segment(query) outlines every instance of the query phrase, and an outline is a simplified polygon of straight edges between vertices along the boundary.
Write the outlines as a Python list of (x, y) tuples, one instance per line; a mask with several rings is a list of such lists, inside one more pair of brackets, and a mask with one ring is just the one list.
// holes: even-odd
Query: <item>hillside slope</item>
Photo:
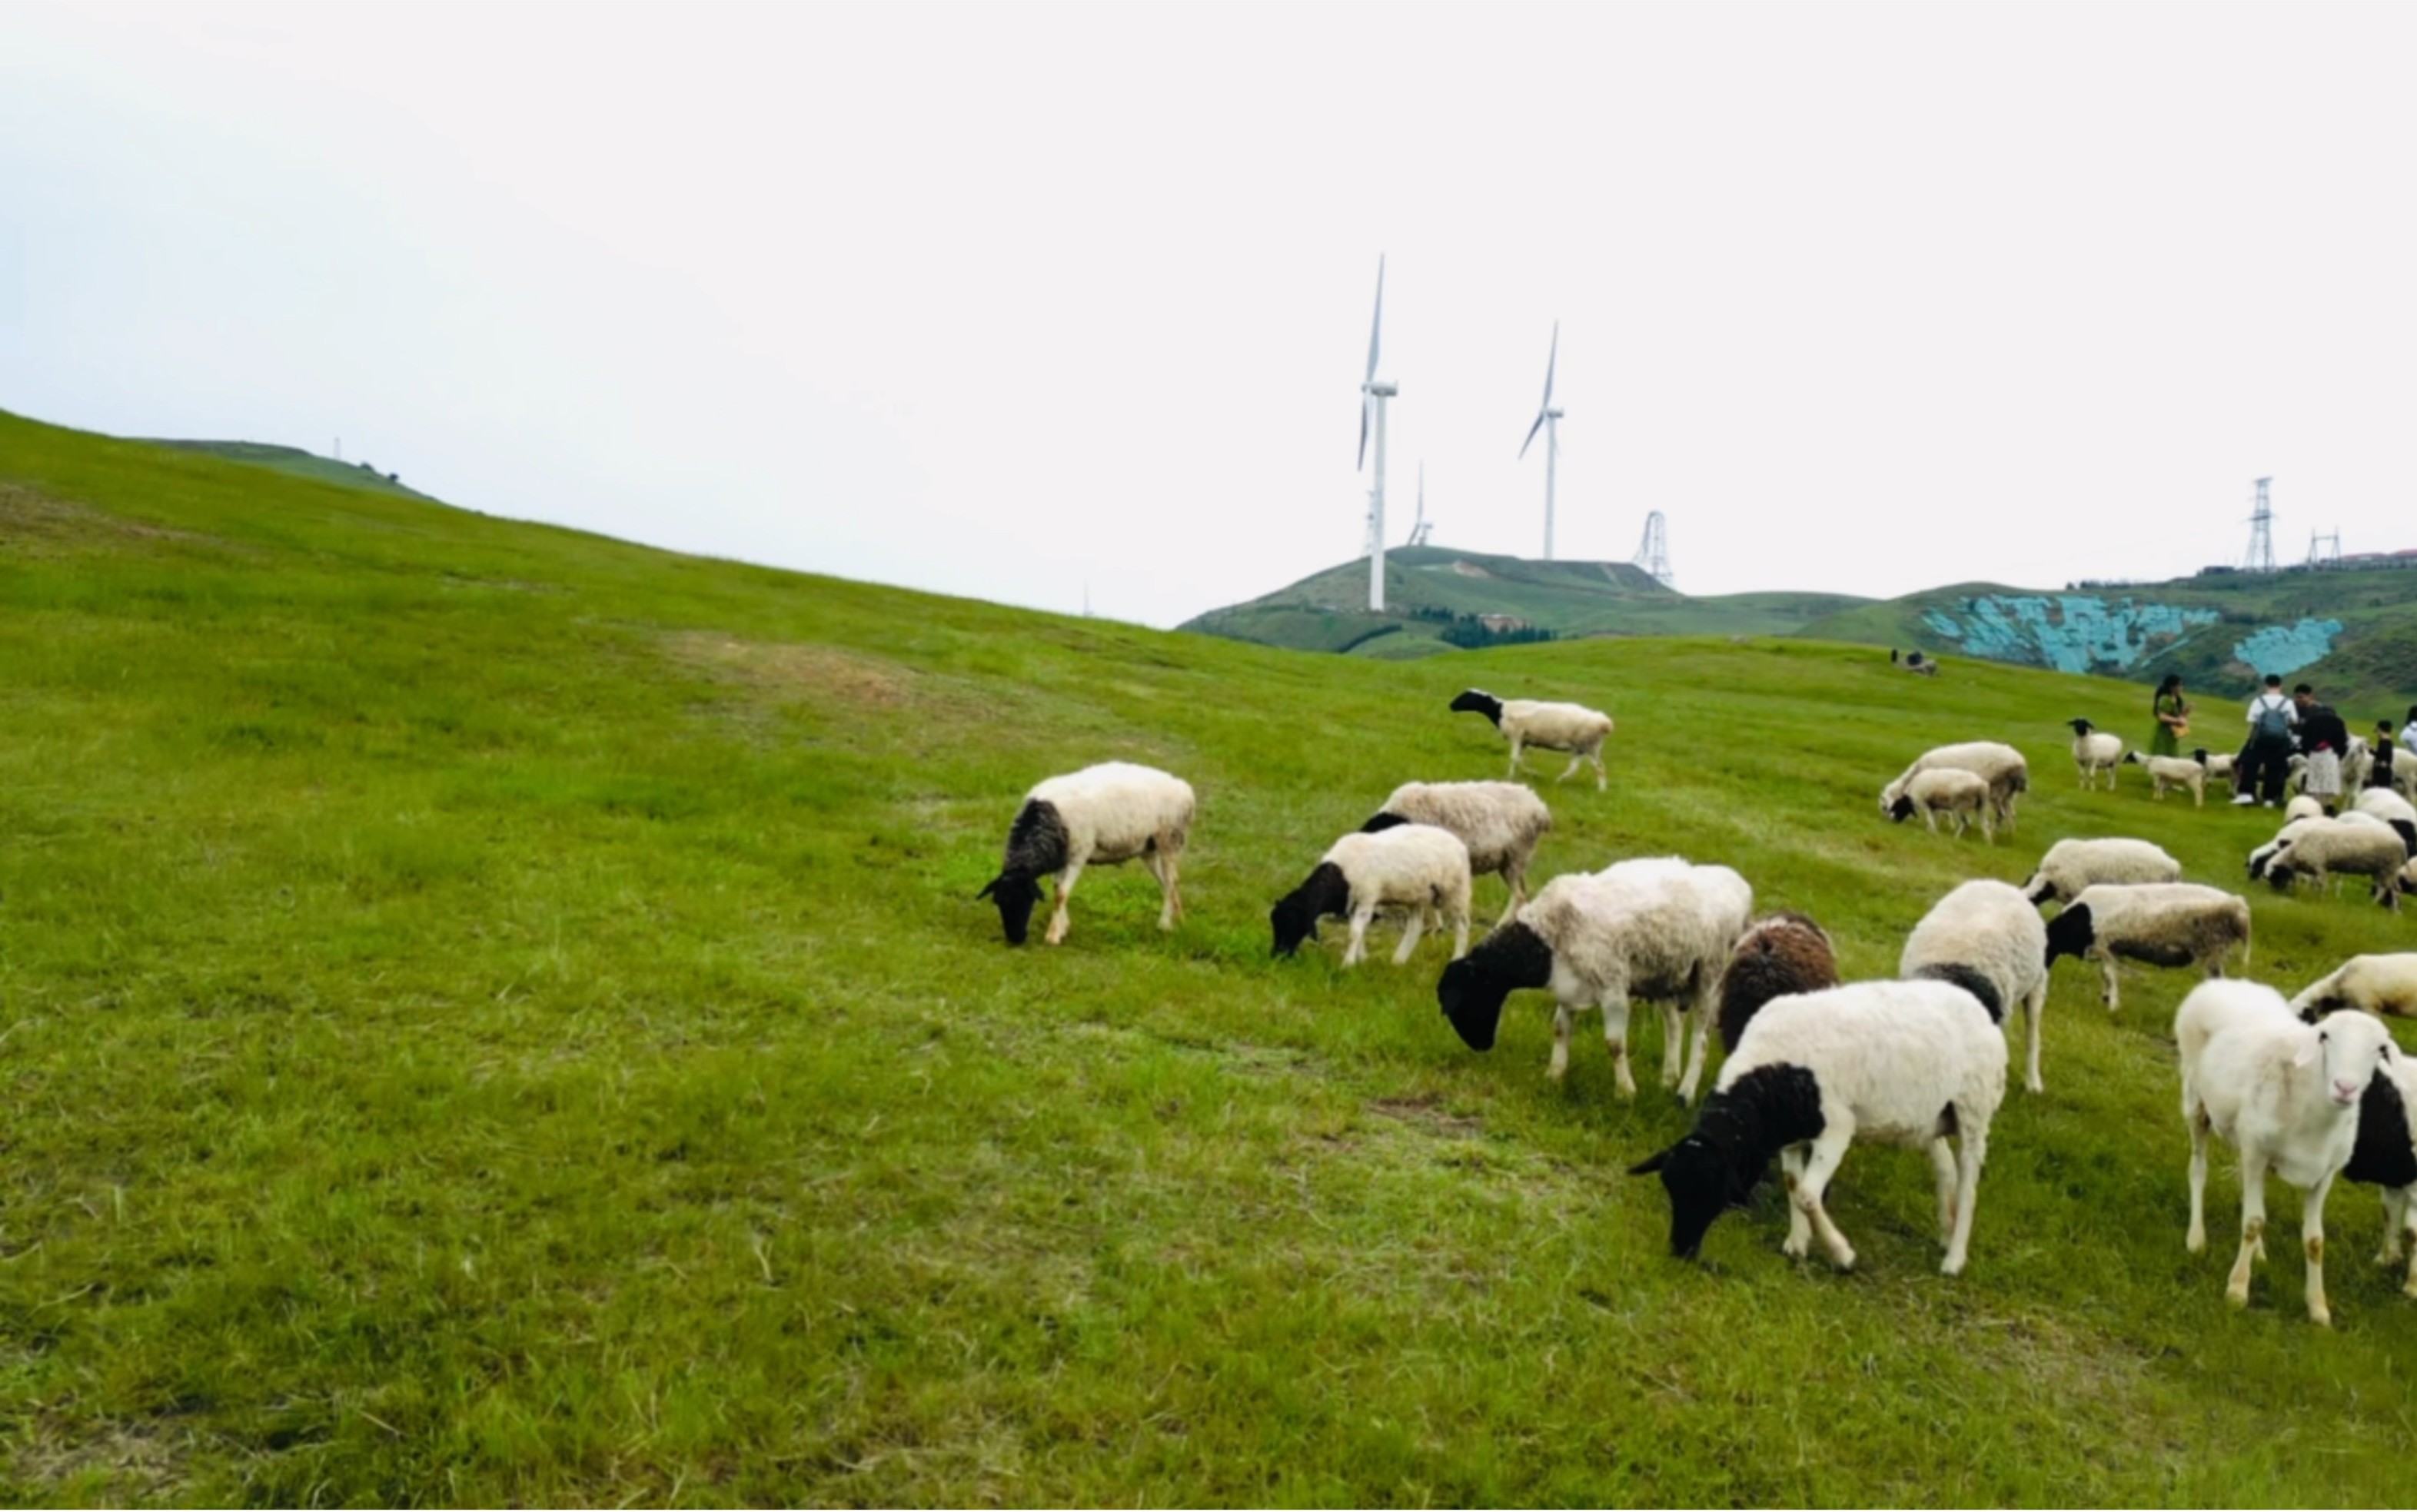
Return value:
[(314, 454), (301, 448), (266, 443), (151, 439), (146, 444), (269, 468), (291, 476), (421, 500), (431, 497), (401, 484), (399, 476), (379, 472), (368, 461), (346, 462)]
[[(0, 1150), (0, 1489), (13, 1504), (2295, 1504), (2399, 1505), (2417, 1433), (2417, 1311), (2371, 1255), (2381, 1225), (2371, 1190), (2334, 1190), (2332, 1333), (2305, 1323), (2289, 1202), (2246, 1313), (2221, 1299), (2227, 1254), (2184, 1254), (2184, 1158), (2166, 1025), (2188, 980), (2141, 970), (2109, 1016), (2089, 971), (2060, 966), (2046, 1018), (2046, 1096), (2014, 1093), (1994, 1128), (1968, 1274), (1941, 1278), (1930, 1165), (1918, 1153), (1858, 1146), (1832, 1194), (1859, 1270), (1787, 1263), (1774, 1201), (1715, 1225), (1699, 1265), (1671, 1261), (1661, 1187), (1620, 1172), (1691, 1124), (1654, 1081), (1623, 1103), (1590, 1024), (1555, 1086), (1543, 998), (1520, 993), (1492, 1055), (1467, 1052), (1436, 1011), (1437, 942), (1406, 967), (1337, 968), (1335, 938), (1271, 960), (1267, 908), (1401, 779), (1499, 777), (1500, 736), (1444, 705), (1465, 680), (1610, 707), (1612, 790), (1541, 784), (1557, 815), (1534, 880), (1642, 853), (1721, 860), (1831, 929), (1849, 976), (1885, 975), (1930, 901), (1972, 874), (2016, 880), (2061, 835), (2137, 833), (2225, 884), (2272, 816), (2074, 789), (2060, 721), (2126, 691), (2103, 681), (1989, 665), (1914, 680), (1860, 646), (1696, 638), (1516, 647), (1407, 665), (1319, 658), (678, 555), (0, 417), (0, 1061), (12, 1110)], [(978, 892), (1033, 780), (1115, 757), (1179, 771), (1202, 796), (1174, 934), (1138, 867), (1087, 872), (1063, 948), (1009, 951)], [(1914, 750), (1983, 733), (2014, 740), (2034, 762), (2018, 839), (1991, 850), (1883, 823), (1872, 796)], [(2257, 896), (2257, 975), (2298, 986), (2354, 951), (2405, 948), (2409, 922), (2352, 900)]]

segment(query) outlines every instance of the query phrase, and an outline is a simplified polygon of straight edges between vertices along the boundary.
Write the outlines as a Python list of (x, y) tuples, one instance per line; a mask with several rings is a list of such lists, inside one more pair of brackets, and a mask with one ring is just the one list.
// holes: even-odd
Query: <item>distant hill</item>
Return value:
[(150, 439), (147, 444), (269, 468), (287, 475), (415, 499), (432, 498), (401, 484), (398, 476), (378, 471), (369, 462), (348, 462), (314, 454), (301, 448), (263, 443), (191, 440)]
[(1388, 552), (1386, 614), (1367, 612), (1365, 558), (1330, 568), (1262, 597), (1201, 615), (1181, 628), (1273, 645), (1396, 660), (1523, 639), (1700, 634), (1786, 636), (1920, 649), (1952, 662), (1960, 657), (2152, 683), (2179, 671), (2191, 689), (2219, 698), (2245, 696), (2266, 672), (2312, 682), (2345, 711), (2369, 721), (2417, 703), (2417, 567), (2367, 566), (2253, 574), (2214, 571), (2159, 584), (2085, 584), (2059, 592), (1971, 582), (1885, 600), (1819, 593), (1763, 593), (1695, 597), (1668, 589), (1630, 564), (1532, 561), (1429, 546)]
[(1534, 560), (1428, 546), (1393, 549), (1386, 554), (1386, 614), (1366, 611), (1368, 568), (1365, 557), (1330, 568), (1257, 599), (1202, 614), (1180, 628), (1269, 645), (1398, 659), (1445, 653), (1454, 648), (1451, 636), (1478, 644), (1607, 635), (1787, 634), (1815, 620), (1873, 603), (1871, 599), (1832, 594), (1770, 592), (1695, 598), (1671, 590), (1631, 564)]

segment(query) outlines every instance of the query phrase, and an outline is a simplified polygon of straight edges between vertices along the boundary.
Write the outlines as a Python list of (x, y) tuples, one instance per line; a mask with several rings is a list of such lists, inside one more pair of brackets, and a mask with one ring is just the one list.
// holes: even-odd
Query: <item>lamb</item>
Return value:
[(2197, 807), (2204, 808), (2204, 786), (2209, 774), (2206, 765), (2193, 758), (2150, 755), (2133, 749), (2123, 755), (2122, 764), (2145, 765), (2151, 781), (2153, 798), (2161, 801), (2169, 789), (2179, 788), (2192, 792)]
[(2033, 905), (2052, 900), (2060, 904), (2070, 903), (2084, 888), (2096, 884), (2173, 883), (2180, 880), (2181, 865), (2160, 847), (2146, 840), (2124, 838), (2068, 839), (2052, 845), (2023, 889)]
[(1919, 814), (1932, 833), (1937, 833), (1937, 814), (1947, 812), (1953, 821), (1954, 835), (1960, 839), (1976, 815), (1987, 842), (1994, 842), (1995, 825), (1988, 783), (1976, 774), (1959, 768), (1940, 767), (1915, 773), (1908, 782), (1889, 812), (1899, 823)]
[(2311, 875), (2321, 887), (2334, 872), (2371, 878), (2371, 897), (2396, 913), (2401, 887), (2401, 873), (2410, 858), (2403, 839), (2379, 824), (2362, 821), (2366, 816), (2354, 815), (2343, 820), (2303, 821), (2306, 827), (2284, 841), (2266, 862), (2266, 879), (2279, 890), (2288, 888), (2297, 875)]
[(1832, 941), (1816, 922), (1799, 912), (1780, 911), (1755, 921), (1736, 945), (1722, 975), (1717, 1018), (1718, 1034), (1725, 1054), (1734, 1054), (1752, 1018), (1766, 1004), (1777, 998), (1819, 990), (1839, 984)]
[(2192, 758), (2207, 768), (2209, 779), (2228, 782), (2234, 774), (2237, 758), (2233, 753), (2212, 754), (2202, 746), (2192, 750)]
[(1998, 821), (2011, 835), (2014, 827), (2014, 808), (2020, 794), (2028, 790), (2027, 761), (2013, 747), (1994, 742), (1969, 742), (1932, 748), (1917, 758), (1908, 768), (1881, 791), (1879, 806), (1883, 815), (1892, 814), (1898, 800), (1916, 773), (1938, 767), (1952, 767), (1974, 772), (1989, 782), (1991, 800)]
[(1601, 752), (1602, 743), (1614, 730), (1614, 720), (1601, 712), (1575, 703), (1498, 699), (1482, 689), (1470, 688), (1458, 695), (1449, 707), (1454, 712), (1482, 712), (1509, 737), (1511, 753), (1509, 776), (1521, 772), (1523, 749), (1528, 746), (1572, 753), (1572, 763), (1558, 780), (1564, 781), (1589, 762), (1597, 772), (1599, 792), (1608, 786)]
[(1182, 915), (1177, 875), (1194, 811), (1194, 794), (1187, 783), (1160, 770), (1114, 761), (1043, 780), (1029, 791), (1011, 827), (1000, 872), (976, 897), (995, 899), (1009, 945), (1025, 944), (1031, 912), (1041, 896), (1040, 877), (1056, 875), (1056, 900), (1044, 939), (1052, 946), (1062, 943), (1069, 929), (1068, 901), (1087, 864), (1113, 865), (1140, 856), (1160, 884), (1163, 900), (1159, 928), (1170, 930)]
[(2049, 985), (2047, 963), (2048, 929), (2023, 891), (1998, 880), (1974, 880), (1960, 885), (1936, 904), (1911, 932), (1901, 956), (1899, 975), (1908, 980), (1934, 978), (1953, 982), (1972, 991), (1999, 1019), (2020, 1005), (2028, 1021), (2027, 1088), (2034, 1094), (2045, 1091), (2040, 1067), (2043, 1013)]
[(2209, 982), (2194, 990), (2179, 1007), (2173, 1027), (2181, 1062), (2181, 1112), (2191, 1137), (2189, 1252), (2205, 1250), (2204, 1193), (2211, 1130), (2240, 1152), (2242, 1202), (2242, 1245), (2227, 1286), (2227, 1301), (2245, 1307), (2253, 1261), (2264, 1257), (2264, 1187), (2269, 1170), (2306, 1192), (2302, 1235), (2307, 1259), (2305, 1301), (2312, 1323), (2331, 1325), (2322, 1273), (2324, 1201), (2333, 1180), (2348, 1164), (2356, 1142), (2362, 1099), (2378, 1070), (2396, 1058), (2395, 1047), (2381, 1021), (2357, 1011), (2337, 1012), (2312, 1025), (2301, 1023), (2273, 989), (2250, 982)]
[(1782, 1252), (1801, 1259), (1815, 1232), (1839, 1268), (1851, 1270), (1856, 1254), (1821, 1206), (1824, 1188), (1855, 1137), (1929, 1147), (1936, 1170), (1945, 1275), (1963, 1272), (1990, 1124), (2004, 1096), (2007, 1046), (1989, 1005), (1954, 982), (1924, 980), (1859, 983), (1774, 1001), (1764, 1007), (1724, 1068), (1690, 1135), (1631, 1169), (1630, 1174), (1659, 1173), (1672, 1202), (1671, 1252), (1694, 1259), (1711, 1222), (1728, 1206), (1740, 1203), (1774, 1152), (1781, 1157), (1790, 1196), (1790, 1232)]
[(1452, 831), (1467, 844), (1472, 875), (1499, 873), (1510, 890), (1510, 901), (1501, 917), (1507, 920), (1526, 900), (1525, 876), (1539, 839), (1552, 828), (1552, 816), (1542, 799), (1522, 784), (1505, 782), (1407, 783), (1397, 788), (1385, 801), (1382, 809), (1362, 826), (1362, 833), (1375, 833), (1403, 823), (1425, 824)]
[(1456, 835), (1437, 826), (1406, 823), (1376, 833), (1352, 833), (1336, 840), (1301, 885), (1277, 902), (1270, 913), (1276, 956), (1292, 956), (1304, 939), (1315, 939), (1318, 919), (1329, 915), (1349, 916), (1351, 936), (1342, 963), (1347, 967), (1364, 960), (1366, 931), (1380, 907), (1401, 907), (1407, 912), (1403, 936), (1391, 960), (1398, 965), (1407, 961), (1433, 911), (1455, 926), (1454, 959), (1467, 953), (1471, 886), (1468, 848)]
[[(1590, 1004), (1601, 1007), (1620, 1096), (1635, 1096), (1625, 1041), (1632, 996), (1660, 1003), (1664, 1028), (1663, 1083), (1678, 1086), (1681, 1101), (1692, 1100), (1703, 1071), (1712, 1005), (1725, 964), (1752, 915), (1752, 888), (1728, 867), (1691, 865), (1678, 856), (1625, 860), (1602, 872), (1557, 877), (1464, 959), (1447, 967), (1437, 984), (1437, 1003), (1464, 1042), (1482, 1052), (1495, 1043), (1505, 998), (1515, 988), (1548, 988), (1556, 997), (1555, 1039), (1548, 1073), (1558, 1081), (1567, 1072), (1569, 1036), (1575, 1015)], [(1689, 1004), (1695, 1016), (1692, 1051), (1681, 1076), (1681, 1036)]]
[(2290, 1000), (2289, 1005), (2305, 1021), (2313, 1023), (2320, 1014), (2342, 1008), (2359, 1008), (2375, 1014), (2417, 1019), (2417, 953), (2357, 955)]
[(2066, 722), (2075, 734), (2072, 748), (2083, 789), (2095, 789), (2097, 774), (2105, 772), (2108, 792), (2117, 786), (2115, 767), (2125, 752), (2121, 738), (2111, 733), (2096, 733), (2090, 720), (2077, 718)]
[(2117, 960), (2127, 959), (2167, 967), (2197, 965), (2212, 977), (2222, 977), (2231, 948), (2241, 946), (2243, 970), (2249, 963), (2252, 915), (2245, 900), (2219, 889), (2190, 883), (2144, 885), (2094, 885), (2084, 889), (2047, 927), (2046, 966), (2064, 955), (2101, 962), (2105, 975), (2105, 1001), (2111, 1013), (2119, 1007)]

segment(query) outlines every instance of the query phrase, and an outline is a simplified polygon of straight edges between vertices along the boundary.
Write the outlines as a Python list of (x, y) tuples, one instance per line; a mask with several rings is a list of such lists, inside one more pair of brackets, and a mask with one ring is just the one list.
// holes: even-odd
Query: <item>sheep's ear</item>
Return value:
[(2318, 1058), (2324, 1036), (2320, 1035), (2305, 1042), (2290, 1063), (2294, 1068), (2304, 1068), (2315, 1063)]
[(996, 889), (1000, 879), (995, 878), (982, 888), (975, 897), (975, 900), (980, 900), (990, 898)]
[(1657, 1172), (1664, 1168), (1676, 1146), (1671, 1146), (1650, 1157), (1628, 1170), (1627, 1174), (1634, 1176), (1644, 1175)]

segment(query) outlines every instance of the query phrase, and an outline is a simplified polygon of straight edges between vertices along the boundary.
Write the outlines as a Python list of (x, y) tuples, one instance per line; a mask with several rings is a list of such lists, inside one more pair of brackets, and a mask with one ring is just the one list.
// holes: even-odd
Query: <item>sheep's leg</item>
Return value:
[(1083, 862), (1075, 861), (1070, 863), (1058, 876), (1054, 909), (1044, 938), (1046, 945), (1055, 945), (1062, 943), (1069, 930), (1068, 906), (1071, 895), (1083, 869)]
[(1939, 1222), (1939, 1236), (1942, 1247), (1952, 1247), (1955, 1221), (1958, 1177), (1956, 1159), (1948, 1138), (1942, 1135), (1930, 1141), (1928, 1150), (1934, 1167)]
[(1425, 915), (1429, 910), (1423, 907), (1415, 907), (1410, 910), (1401, 939), (1392, 957), (1392, 962), (1398, 966), (1408, 961), (1425, 928)]
[(1717, 1011), (1718, 974), (1705, 973), (1692, 1009), (1693, 1023), (1687, 1065), (1679, 1091), (1682, 1105), (1692, 1105), (1699, 1089), (1709, 1058), (1709, 1043), (1710, 1027)]
[(1464, 899), (1460, 902), (1453, 916), (1455, 930), (1452, 960), (1459, 960), (1467, 956), (1471, 925), (1469, 902)]
[(1680, 1083), (1684, 1066), (1685, 1022), (1682, 1010), (1677, 1003), (1665, 999), (1657, 1004), (1663, 1027), (1663, 1066), (1661, 1082), (1666, 1088), (1675, 1088)]
[(2027, 1021), (2028, 1047), (2026, 1076), (2026, 1087), (2032, 1093), (2045, 1093), (2041, 1070), (2042, 1039), (2043, 1036), (2042, 1018), (2047, 994), (2047, 983), (2044, 977), (2024, 1001), (2023, 1007)]
[(1984, 1163), (1988, 1134), (1985, 1115), (1974, 1116), (1971, 1111), (1959, 1109), (1953, 1231), (1940, 1271), (1947, 1276), (1960, 1275), (1968, 1261), (1969, 1237), (1976, 1209), (1978, 1181)]
[(1577, 773), (1586, 763), (1587, 759), (1583, 753), (1573, 754), (1568, 766), (1556, 782), (1565, 782), (1569, 777)]
[(1915, 807), (1924, 820), (1927, 831), (1933, 835), (1938, 834), (1936, 811), (1931, 806), (1916, 798)]
[(1160, 929), (1170, 931), (1183, 916), (1178, 885), (1180, 844), (1169, 845), (1167, 836), (1162, 834), (1151, 853), (1154, 872), (1163, 887), (1163, 905)]
[(2242, 1221), (2241, 1248), (2227, 1282), (2227, 1297), (2234, 1306), (2247, 1306), (2253, 1261), (2264, 1256), (2265, 1206), (2264, 1188), (2268, 1166), (2268, 1157), (2250, 1142), (2241, 1151), (2241, 1177), (2242, 1185)]
[(2334, 1173), (2329, 1172), (2307, 1191), (2303, 1204), (2303, 1237), (2306, 1259), (2305, 1297), (2310, 1322), (2320, 1326), (2331, 1326), (2331, 1318), (2323, 1279), (2324, 1232), (2323, 1226), (2323, 1208)]
[(2104, 976), (2104, 1000), (2111, 1014), (2120, 1007), (2117, 964), (2111, 953), (2100, 956)]
[(2190, 785), (2194, 794), (2195, 808), (2204, 809), (2204, 777), (2193, 782)]
[(1597, 775), (1599, 792), (1605, 791), (1607, 787), (1607, 775), (1599, 744), (1590, 753), (1590, 759)]
[(2207, 1243), (2204, 1217), (2204, 1197), (2209, 1163), (2208, 1155), (2210, 1121), (2203, 1104), (2186, 1108), (2185, 1117), (2191, 1139), (2189, 1172), (2190, 1217), (2186, 1237), (2186, 1250), (2194, 1254), (2203, 1252)]
[(1513, 733), (1509, 734), (1510, 746), (1510, 776), (1513, 778), (1517, 777), (1522, 768), (1522, 756), (1524, 742), (1520, 734)]
[(1984, 843), (1995, 845), (1995, 828), (1992, 806), (1984, 799), (1979, 809), (1979, 819), (1984, 839)]
[(1784, 1181), (1789, 1202), (1789, 1233), (1783, 1246), (1783, 1254), (1791, 1259), (1801, 1260), (1808, 1251), (1812, 1229), (1804, 1211), (1794, 1199), (1801, 1187), (1805, 1161), (1806, 1145), (1792, 1144), (1783, 1148), (1780, 1154)]
[(1554, 1024), (1554, 1043), (1547, 1075), (1558, 1081), (1565, 1076), (1569, 1059), (1569, 1045), (1574, 1012), (1569, 1005), (1557, 1003)]
[[(1360, 963), (1365, 957), (1365, 937), (1376, 913), (1376, 903), (1372, 900), (1356, 908), (1351, 916), (1348, 945), (1343, 962), (1345, 967)], [(1413, 925), (1417, 921), (1413, 912)]]
[(1633, 1099), (1636, 1094), (1636, 1085), (1632, 1072), (1627, 1044), (1631, 1005), (1624, 992), (1605, 993), (1599, 1003), (1604, 1016), (1606, 1045), (1615, 1057), (1617, 1088), (1623, 1098)]
[(1852, 1270), (1856, 1257), (1853, 1247), (1832, 1223), (1820, 1201), (1828, 1180), (1834, 1173), (1851, 1140), (1851, 1129), (1841, 1130), (1832, 1126), (1813, 1142), (1803, 1173), (1793, 1195), (1794, 1203), (1802, 1210), (1839, 1270)]
[(1525, 901), (1524, 879), (1527, 863), (1522, 859), (1506, 863), (1502, 872), (1503, 879), (1509, 890), (1509, 900), (1497, 926), (1509, 922)]
[[(2392, 1264), (2400, 1259), (2402, 1236), (2405, 1228), (2417, 1236), (2417, 1227), (2410, 1224), (2409, 1187), (2384, 1188), (2381, 1194), (2385, 1218), (2383, 1246), (2375, 1258), (2378, 1264)], [(2411, 1251), (2411, 1283), (2417, 1283), (2417, 1251)]]

